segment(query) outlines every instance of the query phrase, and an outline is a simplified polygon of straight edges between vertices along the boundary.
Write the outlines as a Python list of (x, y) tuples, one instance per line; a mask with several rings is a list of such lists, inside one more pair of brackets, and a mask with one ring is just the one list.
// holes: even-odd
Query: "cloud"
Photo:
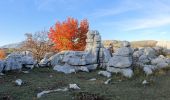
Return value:
[[(131, 31), (145, 29), (158, 28), (164, 26), (170, 25), (170, 2), (166, 0), (161, 0), (163, 1), (157, 0), (140, 0), (142, 1), (136, 0), (124, 0), (127, 1), (115, 7), (108, 9), (101, 9), (97, 12), (95, 12), (91, 15), (95, 16), (99, 16), (95, 18), (101, 19), (99, 18), (104, 17), (102, 18), (111, 17), (109, 18), (113, 17), (112, 19), (108, 19), (108, 21), (100, 21), (101, 25), (108, 27), (113, 27), (118, 30), (123, 31)], [(118, 15), (119, 13), (121, 16), (121, 18), (114, 17)], [(128, 11), (128, 15), (127, 13)], [(117, 19), (114, 19), (115, 18)]]
[(92, 12), (91, 12), (89, 16), (94, 18), (98, 18), (112, 16), (124, 13), (126, 12), (135, 10), (140, 9), (141, 6), (137, 3), (132, 3), (132, 1), (130, 0), (125, 0), (123, 1), (119, 4), (118, 5), (114, 5), (111, 7), (104, 8), (100, 8)]
[(134, 30), (146, 29), (151, 28), (155, 28), (167, 25), (170, 25), (170, 16), (161, 16), (163, 17), (148, 18), (133, 20), (129, 21), (127, 25), (126, 23), (126, 26), (124, 25), (125, 30), (129, 31)]

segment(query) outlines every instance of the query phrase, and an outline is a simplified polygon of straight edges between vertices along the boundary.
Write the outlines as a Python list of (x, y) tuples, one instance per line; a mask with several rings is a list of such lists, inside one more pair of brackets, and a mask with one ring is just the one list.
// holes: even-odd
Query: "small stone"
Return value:
[(77, 84), (69, 84), (69, 88), (71, 89), (78, 90), (80, 89), (80, 86), (79, 88)]
[(101, 75), (108, 77), (108, 78), (111, 77), (111, 73), (107, 71), (99, 71), (98, 74)]
[(106, 85), (110, 83), (109, 82), (112, 80), (110, 79), (109, 79), (103, 83), (106, 84)]
[(20, 79), (17, 79), (15, 82), (15, 83), (17, 86), (21, 86), (23, 83), (24, 82)]

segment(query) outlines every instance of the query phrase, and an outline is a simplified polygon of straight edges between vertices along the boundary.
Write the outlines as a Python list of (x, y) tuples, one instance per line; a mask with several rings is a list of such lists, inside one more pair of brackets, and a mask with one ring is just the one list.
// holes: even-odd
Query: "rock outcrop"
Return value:
[(132, 66), (131, 67), (132, 63), (132, 58), (133, 50), (130, 46), (130, 43), (126, 41), (122, 42), (122, 47), (117, 50), (114, 54), (113, 57), (110, 58), (108, 62), (108, 64), (107, 71), (117, 73), (121, 73), (125, 76), (128, 77), (132, 77), (133, 73), (132, 68), (131, 70)]
[(78, 71), (84, 71), (89, 72), (84, 68), (87, 68), (89, 70), (93, 70), (99, 67), (105, 68), (107, 64), (107, 63), (111, 57), (110, 52), (105, 48), (104, 47), (101, 42), (101, 37), (98, 31), (89, 31), (87, 34), (86, 46), (85, 51), (63, 51), (59, 53), (58, 53), (50, 58), (49, 60), (54, 68), (54, 70), (60, 71), (66, 73), (67, 71), (59, 70), (64, 66), (65, 68), (66, 66), (71, 68), (71, 69), (67, 68), (67, 69), (71, 70), (71, 71), (68, 71), (68, 72), (72, 72), (72, 71), (72, 67), (74, 70), (75, 68), (75, 72)]
[(166, 54), (166, 49), (160, 47), (156, 47), (150, 48), (152, 47), (145, 47), (147, 48), (143, 48), (138, 50), (133, 53), (133, 62), (134, 66), (138, 66), (143, 69), (144, 72), (148, 75), (152, 74), (153, 72), (154, 71), (159, 69), (168, 67), (169, 63), (170, 65), (169, 60), (169, 58), (167, 58), (160, 54)]
[(23, 53), (24, 52), (14, 52), (16, 53), (9, 54), (6, 58), (5, 60), (1, 61), (0, 62), (0, 72), (2, 71), (17, 70), (21, 70), (22, 67), (27, 67), (32, 69), (36, 63), (36, 61), (34, 60), (32, 55)]

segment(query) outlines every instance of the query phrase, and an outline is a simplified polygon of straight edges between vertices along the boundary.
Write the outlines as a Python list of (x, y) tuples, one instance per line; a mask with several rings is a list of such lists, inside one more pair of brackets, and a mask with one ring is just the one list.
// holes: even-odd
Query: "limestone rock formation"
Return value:
[(122, 47), (117, 50), (114, 54), (113, 57), (110, 58), (108, 62), (108, 64), (107, 71), (117, 73), (121, 73), (125, 76), (127, 77), (131, 77), (133, 74), (133, 72), (131, 68), (132, 62), (133, 49), (130, 47), (130, 43), (126, 41), (123, 41), (122, 43)]
[(145, 47), (147, 48), (143, 48), (138, 50), (133, 53), (133, 62), (134, 66), (138, 66), (143, 69), (144, 72), (148, 75), (152, 74), (153, 72), (153, 71), (163, 68), (168, 67), (169, 64), (170, 66), (169, 59), (170, 58), (167, 58), (160, 54), (166, 54), (166, 49), (161, 47)]
[(33, 58), (33, 56), (25, 54), (24, 54), (21, 52), (15, 52), (13, 53), (8, 55), (5, 60), (0, 62), (0, 69), (4, 71), (15, 70), (21, 70), (21, 69), (23, 66), (31, 68), (33, 68), (33, 67), (36, 63), (36, 62)]
[[(108, 62), (111, 57), (110, 52), (105, 48), (104, 47), (101, 42), (101, 37), (98, 31), (90, 31), (87, 33), (86, 46), (85, 51), (63, 51), (58, 53), (50, 58), (49, 59), (49, 60), (54, 68), (54, 70), (60, 71), (62, 70), (58, 70), (59, 67), (57, 66), (65, 66), (70, 67), (74, 69), (76, 70), (74, 71), (84, 71), (88, 72), (88, 70), (93, 70), (97, 68), (98, 66), (104, 68), (106, 68), (106, 66)], [(85, 68), (85, 66), (88, 69), (87, 71)], [(64, 71), (63, 71), (64, 73), (66, 72)]]

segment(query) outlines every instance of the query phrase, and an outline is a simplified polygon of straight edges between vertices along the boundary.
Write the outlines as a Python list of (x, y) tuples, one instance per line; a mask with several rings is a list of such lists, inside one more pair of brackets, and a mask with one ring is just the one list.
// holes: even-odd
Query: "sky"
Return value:
[(19, 42), (25, 39), (24, 33), (34, 33), (38, 31), (44, 30), (49, 30), (50, 27), (54, 25), (56, 21), (64, 21), (68, 17), (72, 17), (78, 19), (79, 21), (83, 19), (88, 19), (90, 26), (90, 30), (98, 30), (101, 35), (103, 40), (126, 40), (130, 41), (143, 40), (170, 40), (170, 0), (1, 0), (0, 3), (0, 45), (4, 45), (6, 44)]

